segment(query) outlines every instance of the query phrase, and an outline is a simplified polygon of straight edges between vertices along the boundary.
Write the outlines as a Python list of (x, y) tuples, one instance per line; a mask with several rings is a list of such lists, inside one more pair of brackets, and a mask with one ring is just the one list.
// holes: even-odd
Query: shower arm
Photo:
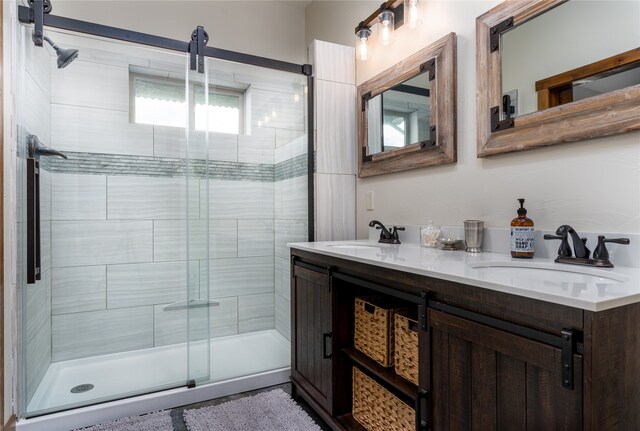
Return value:
[(68, 156), (61, 152), (57, 150), (48, 147), (43, 144), (36, 135), (29, 135), (27, 138), (28, 150), (29, 156), (34, 158), (39, 159), (39, 156), (58, 156), (64, 159), (68, 159)]
[(57, 51), (59, 48), (57, 44), (51, 40), (48, 36), (44, 35), (43, 34), (43, 38), (46, 42), (50, 44), (53, 49)]

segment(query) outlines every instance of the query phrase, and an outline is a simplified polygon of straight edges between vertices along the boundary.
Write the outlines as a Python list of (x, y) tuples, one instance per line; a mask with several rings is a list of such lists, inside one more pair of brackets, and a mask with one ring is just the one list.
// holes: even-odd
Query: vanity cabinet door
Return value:
[(332, 414), (332, 344), (331, 319), (332, 315), (331, 292), (331, 281), (328, 271), (322, 271), (322, 267), (316, 271), (294, 264), (293, 268), (292, 289), (292, 377), (298, 385), (308, 393), (327, 413)]
[(432, 375), (432, 430), (582, 430), (582, 357), (574, 354), (574, 389), (564, 389), (561, 380), (561, 352), (558, 348), (442, 312), (429, 309)]

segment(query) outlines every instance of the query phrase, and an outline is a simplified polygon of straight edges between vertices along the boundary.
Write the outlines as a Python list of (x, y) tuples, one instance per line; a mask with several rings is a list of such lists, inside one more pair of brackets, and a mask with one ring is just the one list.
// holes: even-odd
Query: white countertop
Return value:
[(295, 243), (288, 244), (292, 248), (396, 270), (446, 280), (592, 311), (600, 311), (634, 303), (640, 302), (640, 268), (622, 267), (604, 269), (556, 263), (548, 258), (514, 259), (509, 255), (489, 252), (473, 254), (460, 250), (450, 251), (423, 247), (413, 244), (389, 245), (366, 240), (354, 241), (342, 241)]

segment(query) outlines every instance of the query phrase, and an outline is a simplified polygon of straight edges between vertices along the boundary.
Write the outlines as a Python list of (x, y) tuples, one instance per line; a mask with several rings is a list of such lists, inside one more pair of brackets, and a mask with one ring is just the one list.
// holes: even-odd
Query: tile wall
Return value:
[[(355, 239), (355, 176), (356, 172), (355, 119), (355, 48), (315, 40), (309, 48), (309, 59), (314, 69), (314, 137), (316, 162), (315, 171), (314, 223), (316, 241), (350, 239)], [(278, 178), (278, 168), (283, 160), (298, 163), (306, 163), (306, 153), (307, 137), (299, 133), (286, 131), (277, 134), (275, 155), (276, 169), (275, 193), (276, 197), (276, 249), (275, 286), (276, 330), (290, 338), (290, 255), (287, 243), (307, 241), (307, 195), (305, 191), (306, 176), (296, 176), (282, 179)]]
[(357, 167), (356, 156), (356, 119), (355, 52), (352, 47), (314, 40), (309, 48), (309, 58), (313, 62), (315, 78), (315, 142), (316, 148), (315, 199), (316, 241), (355, 239), (355, 188)]
[[(51, 208), (51, 174), (46, 170), (41, 170), (40, 182), (41, 194), (41, 279), (34, 284), (26, 285), (24, 270), (18, 272), (20, 277), (18, 282), (24, 314), (20, 328), (20, 342), (25, 344), (18, 350), (23, 357), (26, 400), (30, 399), (51, 362), (51, 302), (52, 288), (51, 243), (50, 238), (52, 213)], [(45, 49), (35, 47), (31, 42), (24, 45), (21, 93), (24, 104), (17, 110), (19, 127), (17, 170), (19, 191), (25, 186), (26, 170), (25, 158), (27, 154), (26, 141), (27, 134), (35, 134), (46, 145), (50, 144), (51, 116), (51, 85), (50, 53)], [(24, 232), (26, 216), (24, 205), (25, 196), (21, 193), (18, 202), (18, 232)], [(19, 242), (18, 269), (26, 268), (24, 244)], [(30, 40), (27, 29), (22, 36)]]
[[(307, 167), (307, 136), (304, 132), (292, 133), (280, 133), (280, 145), (276, 142), (275, 158), (276, 166), (275, 197), (276, 206), (275, 211), (275, 327), (281, 334), (290, 340), (290, 263), (288, 243), (308, 241), (308, 226)], [(306, 175), (298, 175), (297, 172), (304, 172)]]
[[(185, 175), (185, 134), (183, 129), (130, 123), (129, 116), (129, 64), (157, 69), (161, 63), (168, 74), (184, 70), (183, 57), (131, 61), (124, 55), (82, 47), (79, 59), (61, 71), (52, 63), (43, 67), (50, 75), (50, 136), (42, 141), (67, 154), (70, 160), (46, 159), (46, 168), (50, 175), (50, 214), (42, 228), (50, 242), (50, 268), (38, 298), (31, 300), (49, 304), (49, 312), (44, 308), (41, 338), (48, 340), (50, 347), (43, 355), (52, 362), (178, 343), (186, 341), (186, 312), (182, 310), (164, 311), (165, 305), (191, 297), (210, 298), (220, 303), (210, 311), (210, 336), (215, 337), (275, 328), (289, 338), (289, 291), (287, 242), (307, 240), (306, 136), (303, 86), (260, 74), (224, 72), (224, 79), (247, 84), (248, 135), (209, 134), (208, 163), (204, 156), (204, 134), (191, 133), (189, 179)], [(207, 322), (195, 323), (206, 335)], [(209, 232), (209, 250), (206, 245), (207, 224)], [(210, 76), (220, 77), (218, 71), (210, 71)]]

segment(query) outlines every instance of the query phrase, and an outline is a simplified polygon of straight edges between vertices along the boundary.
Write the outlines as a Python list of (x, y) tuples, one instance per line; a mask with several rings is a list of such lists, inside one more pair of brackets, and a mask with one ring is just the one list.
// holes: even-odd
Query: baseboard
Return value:
[(3, 429), (3, 431), (15, 431), (16, 429), (16, 416), (14, 415), (12, 415), (4, 426)]

